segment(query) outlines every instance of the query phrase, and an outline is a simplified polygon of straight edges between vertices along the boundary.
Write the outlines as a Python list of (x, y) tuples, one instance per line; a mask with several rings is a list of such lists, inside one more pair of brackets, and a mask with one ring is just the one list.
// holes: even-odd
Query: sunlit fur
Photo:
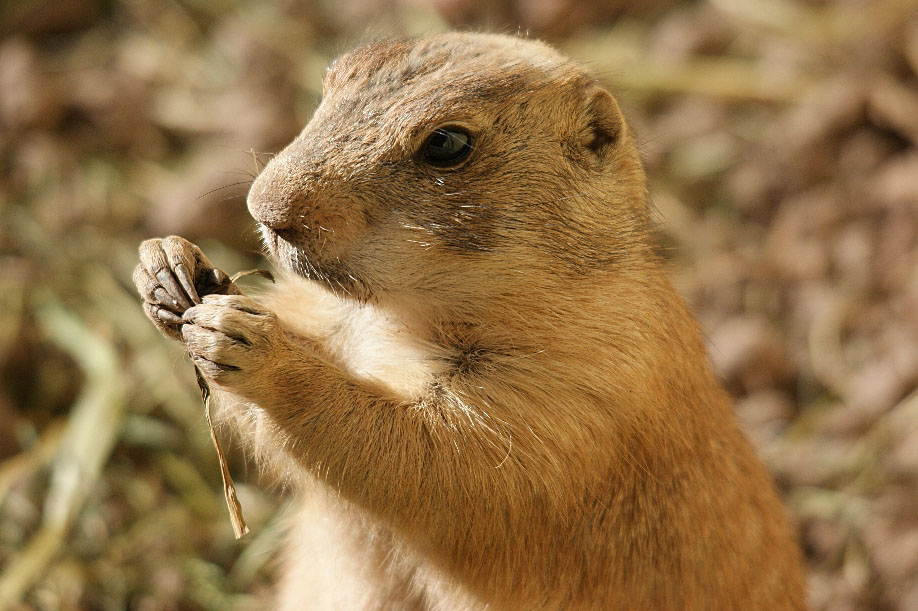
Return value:
[[(697, 325), (651, 249), (645, 179), (632, 138), (614, 101), (587, 71), (541, 43), (501, 35), (449, 34), (414, 41), (374, 44), (339, 58), (328, 71), (323, 102), (300, 136), (270, 162), (250, 190), (249, 209), (265, 228), (266, 247), (288, 274), (258, 300), (279, 316), (288, 340), (277, 348), (270, 374), (251, 372), (243, 391), (224, 386), (221, 399), (240, 430), (303, 496), (289, 540), (279, 602), (283, 609), (802, 609), (803, 589), (799, 556), (769, 477), (738, 430), (727, 397), (711, 374)], [(427, 166), (416, 152), (433, 128), (457, 124), (471, 133), (475, 150), (459, 167), (446, 169)]]

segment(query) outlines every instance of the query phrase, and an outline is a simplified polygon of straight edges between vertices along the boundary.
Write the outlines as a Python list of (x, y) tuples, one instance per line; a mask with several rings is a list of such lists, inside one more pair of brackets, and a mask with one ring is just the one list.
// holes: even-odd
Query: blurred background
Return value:
[(0, 609), (265, 609), (284, 520), (284, 496), (235, 448), (227, 448), (251, 534), (235, 542), (224, 503), (218, 467), (189, 362), (145, 320), (129, 278), (141, 239), (175, 233), (195, 241), (227, 272), (265, 265), (243, 199), (253, 177), (304, 125), (318, 101), (324, 68), (333, 57), (359, 43), (382, 35), (418, 35), (456, 28), (518, 33), (545, 39), (591, 66), (615, 91), (638, 134), (660, 220), (660, 247), (679, 286), (706, 328), (713, 362), (735, 400), (738, 416), (777, 480), (806, 553), (813, 610), (918, 610), (918, 124), (918, 0), (645, 0), (641, 2), (570, 0), (347, 0), (4, 0), (0, 6)]

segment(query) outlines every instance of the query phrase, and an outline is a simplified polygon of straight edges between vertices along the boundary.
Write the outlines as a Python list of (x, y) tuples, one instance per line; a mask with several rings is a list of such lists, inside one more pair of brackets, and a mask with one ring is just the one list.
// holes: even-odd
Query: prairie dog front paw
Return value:
[(145, 240), (139, 247), (140, 263), (134, 270), (133, 279), (137, 289), (144, 301), (144, 311), (153, 323), (165, 334), (174, 339), (181, 340), (182, 314), (193, 305), (200, 303), (203, 296), (210, 294), (240, 294), (239, 289), (221, 269), (215, 268), (198, 246), (178, 236)]
[(208, 295), (198, 304), (186, 310), (182, 317), (181, 336), (194, 362), (206, 377), (220, 385), (235, 386), (253, 381), (270, 361), (285, 340), (276, 315), (251, 298), (243, 295)]

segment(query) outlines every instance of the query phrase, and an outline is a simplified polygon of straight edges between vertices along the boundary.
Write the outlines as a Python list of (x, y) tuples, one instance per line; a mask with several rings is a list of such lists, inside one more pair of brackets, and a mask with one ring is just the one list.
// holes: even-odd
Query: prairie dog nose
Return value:
[(291, 227), (301, 213), (309, 192), (307, 185), (307, 172), (297, 170), (288, 160), (277, 157), (270, 162), (252, 184), (247, 196), (247, 207), (253, 218), (270, 229), (277, 230)]

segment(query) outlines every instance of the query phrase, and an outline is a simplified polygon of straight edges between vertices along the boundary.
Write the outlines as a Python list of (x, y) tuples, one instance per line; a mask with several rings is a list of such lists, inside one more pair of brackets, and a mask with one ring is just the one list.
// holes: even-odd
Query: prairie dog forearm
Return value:
[[(521, 563), (533, 545), (525, 527), (535, 519), (546, 521), (562, 514), (564, 504), (577, 502), (569, 491), (584, 486), (577, 476), (558, 464), (554, 457), (573, 448), (561, 449), (548, 430), (540, 433), (530, 426), (512, 427), (507, 423), (512, 416), (500, 402), (506, 402), (514, 389), (501, 388), (483, 389), (472, 380), (431, 378), (427, 393), (418, 398), (395, 399), (391, 389), (356, 378), (292, 344), (272, 354), (271, 367), (259, 373), (260, 384), (247, 391), (283, 437), (272, 442), (281, 446), (300, 466), (357, 505), (378, 516), (422, 547), (449, 550), (439, 560), (477, 580), (487, 581), (496, 569), (486, 562), (495, 553), (494, 546), (506, 547), (512, 537)], [(444, 385), (474, 387), (489, 398), (460, 396)], [(560, 404), (555, 420), (563, 420)], [(480, 499), (489, 500), (482, 509)]]

